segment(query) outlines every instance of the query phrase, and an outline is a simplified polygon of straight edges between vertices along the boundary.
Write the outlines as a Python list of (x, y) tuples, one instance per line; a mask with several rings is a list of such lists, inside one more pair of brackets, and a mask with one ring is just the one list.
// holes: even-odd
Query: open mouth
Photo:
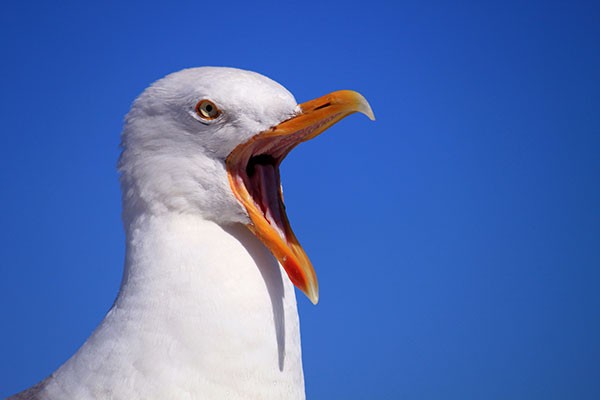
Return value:
[(286, 225), (283, 218), (285, 218), (284, 205), (282, 195), (279, 168), (279, 161), (272, 156), (267, 154), (261, 154), (250, 158), (246, 169), (246, 173), (243, 178), (247, 188), (255, 203), (259, 208), (267, 222), (275, 229), (282, 239), (286, 239)]
[(318, 303), (318, 285), (315, 272), (309, 259), (293, 233), (285, 211), (281, 187), (279, 167), (283, 160), (295, 146), (316, 136), (346, 116), (356, 112), (361, 112), (374, 119), (371, 109), (364, 97), (354, 91), (338, 91), (300, 105), (301, 113), (264, 132), (259, 133), (235, 148), (228, 156), (226, 162), (230, 185), (236, 197), (246, 209), (251, 221), (248, 227), (270, 250), (284, 268), (290, 279), (314, 303)]

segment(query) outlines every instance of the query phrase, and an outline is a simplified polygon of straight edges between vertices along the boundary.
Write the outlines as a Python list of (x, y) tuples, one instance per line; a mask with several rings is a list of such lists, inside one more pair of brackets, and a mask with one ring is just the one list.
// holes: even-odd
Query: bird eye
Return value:
[(208, 120), (212, 120), (216, 118), (220, 115), (220, 111), (214, 103), (209, 100), (200, 100), (196, 106), (196, 113), (202, 118)]

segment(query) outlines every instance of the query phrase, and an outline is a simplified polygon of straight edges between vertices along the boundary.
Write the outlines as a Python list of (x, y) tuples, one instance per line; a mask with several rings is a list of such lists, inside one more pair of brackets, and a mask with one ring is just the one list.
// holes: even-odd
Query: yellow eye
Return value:
[(196, 106), (196, 113), (202, 118), (208, 120), (212, 120), (216, 118), (220, 115), (220, 111), (214, 103), (209, 100), (200, 100)]

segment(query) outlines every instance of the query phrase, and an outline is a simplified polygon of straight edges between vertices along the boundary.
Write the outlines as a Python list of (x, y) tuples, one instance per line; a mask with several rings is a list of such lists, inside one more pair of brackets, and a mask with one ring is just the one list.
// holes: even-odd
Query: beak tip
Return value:
[(304, 290), (305, 295), (306, 295), (313, 305), (317, 305), (319, 301), (319, 297), (318, 288), (311, 286), (309, 286), (305, 292)]
[(371, 121), (375, 121), (375, 116), (370, 105), (364, 96), (356, 92), (354, 92), (357, 99), (358, 111), (367, 116)]

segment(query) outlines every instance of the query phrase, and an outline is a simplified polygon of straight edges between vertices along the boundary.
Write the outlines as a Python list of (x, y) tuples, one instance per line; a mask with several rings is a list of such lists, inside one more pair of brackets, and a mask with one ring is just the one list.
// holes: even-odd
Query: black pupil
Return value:
[(210, 113), (213, 109), (212, 105), (209, 104), (205, 106), (205, 110)]

